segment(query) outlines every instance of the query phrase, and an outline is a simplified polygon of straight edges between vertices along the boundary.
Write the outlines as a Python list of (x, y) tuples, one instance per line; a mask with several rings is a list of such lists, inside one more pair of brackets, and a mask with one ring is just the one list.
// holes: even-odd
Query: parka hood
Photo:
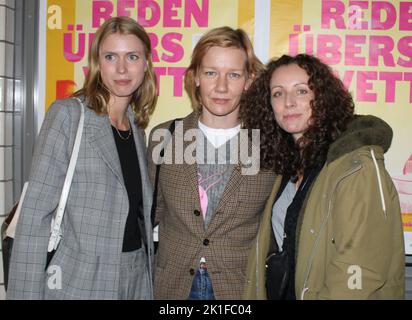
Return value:
[(365, 145), (373, 145), (382, 146), (384, 153), (388, 150), (391, 144), (393, 133), (392, 129), (386, 122), (379, 118), (371, 115), (356, 115), (353, 120), (348, 126), (345, 132), (334, 142), (331, 145), (328, 152), (327, 161), (329, 163), (346, 154)]

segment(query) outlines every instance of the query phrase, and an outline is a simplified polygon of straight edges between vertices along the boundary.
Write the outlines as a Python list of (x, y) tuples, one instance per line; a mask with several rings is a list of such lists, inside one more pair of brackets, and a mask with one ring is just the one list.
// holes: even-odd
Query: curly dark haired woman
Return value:
[(404, 297), (404, 244), (398, 195), (385, 168), (383, 154), (389, 149), (392, 138), (392, 130), (384, 121), (373, 116), (354, 115), (354, 105), (351, 95), (329, 67), (313, 56), (302, 54), (293, 57), (285, 55), (267, 65), (266, 71), (254, 83), (241, 102), (241, 115), (244, 127), (261, 129), (261, 167), (272, 169), (282, 177), (274, 187), (263, 214), (259, 232), (249, 259), (245, 292), (246, 299), (399, 299)]

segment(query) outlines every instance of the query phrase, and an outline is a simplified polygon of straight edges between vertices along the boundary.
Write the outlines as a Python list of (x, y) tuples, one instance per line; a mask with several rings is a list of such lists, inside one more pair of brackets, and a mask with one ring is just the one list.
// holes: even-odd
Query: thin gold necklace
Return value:
[[(115, 128), (118, 135), (122, 140), (128, 140), (130, 137), (132, 133), (132, 130), (131, 125), (129, 120), (128, 118), (129, 128), (128, 132), (127, 137), (123, 137), (118, 129), (116, 125), (112, 124), (113, 127)], [(109, 114), (108, 115), (109, 119), (111, 123), (115, 123), (114, 122), (111, 118)]]

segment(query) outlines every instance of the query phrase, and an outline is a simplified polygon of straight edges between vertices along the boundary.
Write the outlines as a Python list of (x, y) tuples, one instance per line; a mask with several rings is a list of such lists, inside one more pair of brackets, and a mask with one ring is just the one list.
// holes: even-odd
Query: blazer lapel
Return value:
[(89, 126), (90, 131), (90, 135), (88, 139), (91, 145), (110, 169), (111, 169), (122, 185), (124, 185), (124, 181), (121, 169), (120, 162), (117, 150), (115, 143), (111, 126), (107, 115), (102, 115), (104, 116), (97, 115), (93, 112), (94, 116), (91, 118), (91, 122)]
[[(240, 134), (238, 134), (238, 164), (234, 168), (231, 176), (224, 190), (217, 207), (215, 212), (221, 211), (226, 204), (234, 197), (238, 197), (238, 193), (240, 185), (242, 184), (245, 179), (245, 175), (242, 174), (242, 170), (243, 166), (247, 166), (251, 164), (245, 164), (241, 163), (241, 151), (244, 146), (240, 145), (244, 142), (241, 141)], [(252, 142), (249, 140), (247, 140), (248, 154), (252, 154)], [(212, 225), (213, 218), (215, 215), (214, 213), (210, 225)]]
[[(200, 206), (199, 192), (198, 187), (198, 181), (197, 166), (196, 161), (192, 164), (185, 164), (185, 173), (188, 179), (190, 185), (194, 194), (196, 195), (195, 200), (196, 198), (196, 203)], [(196, 112), (192, 112), (183, 122), (184, 129), (183, 132), (183, 136), (180, 136), (178, 131), (176, 137), (183, 140), (183, 153), (191, 145), (195, 142), (192, 141), (184, 141), (184, 133), (188, 130), (193, 129), (197, 129), (198, 127), (197, 123), (198, 119), (198, 115)], [(196, 149), (193, 153), (194, 158), (196, 158)]]
[[(229, 200), (233, 199), (234, 196), (237, 196), (239, 187), (244, 179), (244, 177), (241, 173), (241, 167), (238, 163), (234, 168), (231, 176), (225, 188), (217, 206), (215, 212), (220, 211), (221, 211), (226, 204), (229, 203)], [(215, 216), (215, 214), (213, 214), (212, 219), (212, 221)], [(212, 223), (209, 224), (212, 225)]]
[[(199, 196), (198, 183), (198, 174), (196, 161), (192, 164), (187, 164), (184, 160), (184, 173), (186, 176), (186, 180), (191, 189), (195, 205), (195, 209), (201, 211), (200, 200)], [(193, 112), (183, 120), (183, 132), (179, 132), (178, 127), (176, 132), (175, 138), (183, 140), (183, 152), (189, 148), (195, 142), (191, 141), (184, 141), (184, 133), (191, 129), (198, 129), (198, 125), (197, 123), (199, 115), (197, 112)], [(197, 229), (196, 233), (200, 235), (205, 232), (203, 219), (195, 219), (195, 228)], [(196, 158), (196, 151), (195, 149), (192, 156)]]
[[(153, 234), (151, 220), (151, 208), (152, 204), (153, 192), (148, 173), (147, 164), (146, 147), (146, 143), (143, 129), (140, 129), (135, 123), (135, 118), (133, 113), (130, 107), (129, 108), (127, 114), (131, 125), (133, 130), (133, 135), (135, 143), (136, 149), (139, 165), (141, 180), (142, 191), (143, 205), (143, 212), (145, 232), (146, 244), (150, 262), (148, 263), (149, 273), (149, 281), (152, 282), (153, 246)], [(151, 297), (153, 294), (151, 291), (150, 293)]]
[(134, 115), (131, 109), (129, 107), (128, 114), (129, 120), (132, 126), (134, 139), (135, 142), (140, 171), (142, 188), (143, 197), (144, 215), (146, 220), (150, 221), (150, 216), (152, 201), (152, 190), (148, 174), (147, 166), (146, 147), (146, 143), (143, 132), (143, 129), (141, 129), (135, 124), (135, 120)]

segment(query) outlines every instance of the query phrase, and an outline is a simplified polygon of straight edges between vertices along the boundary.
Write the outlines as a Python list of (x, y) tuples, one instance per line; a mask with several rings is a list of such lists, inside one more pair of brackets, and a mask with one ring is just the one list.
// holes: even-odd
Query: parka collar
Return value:
[(354, 150), (366, 145), (374, 145), (382, 147), (384, 153), (388, 150), (391, 144), (393, 133), (392, 129), (386, 122), (379, 118), (371, 115), (356, 115), (353, 121), (348, 126), (346, 131), (334, 142), (330, 146), (327, 157), (327, 164)]

